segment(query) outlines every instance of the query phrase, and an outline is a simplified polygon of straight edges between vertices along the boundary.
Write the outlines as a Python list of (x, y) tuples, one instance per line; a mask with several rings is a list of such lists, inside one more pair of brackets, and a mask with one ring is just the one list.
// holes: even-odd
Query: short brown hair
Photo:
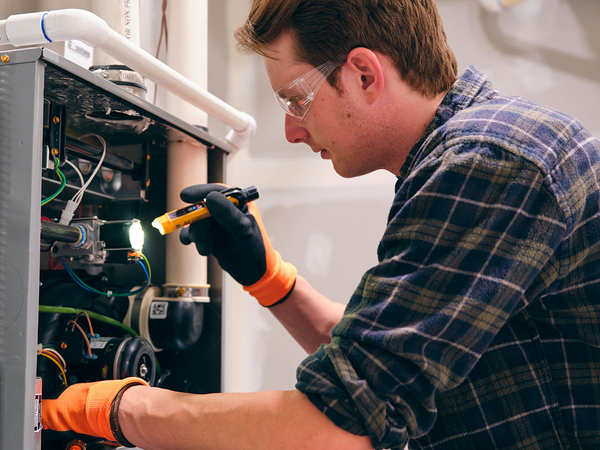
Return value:
[[(268, 48), (283, 32), (289, 32), (297, 47), (297, 60), (316, 67), (327, 60), (343, 64), (352, 48), (363, 47), (380, 52), (391, 58), (404, 80), (422, 94), (432, 97), (449, 89), (457, 75), (457, 61), (447, 42), (445, 31), (434, 0), (254, 0), (247, 21), (234, 33), (239, 49), (269, 57)], [(332, 86), (337, 87), (337, 73), (328, 79)]]

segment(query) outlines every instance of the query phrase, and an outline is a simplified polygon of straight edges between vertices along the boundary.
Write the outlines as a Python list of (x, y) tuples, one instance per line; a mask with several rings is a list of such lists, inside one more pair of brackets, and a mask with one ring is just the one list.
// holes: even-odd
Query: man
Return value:
[(433, 0), (255, 0), (246, 24), (235, 33), (241, 47), (263, 55), (268, 78), (286, 114), (285, 130), (288, 141), (306, 144), (331, 162), (339, 175), (350, 178), (384, 168), (399, 177), (386, 231), (378, 249), (379, 263), (365, 274), (345, 310), (319, 294), (271, 246), (254, 204), (241, 213), (224, 198), (218, 185), (195, 186), (182, 191), (182, 199), (192, 202), (205, 197), (214, 219), (193, 225), (180, 236), (184, 244), (194, 242), (201, 254), (214, 254), (225, 269), (278, 318), (311, 355), (299, 366), (297, 391), (196, 396), (140, 386), (136, 379), (72, 386), (57, 400), (44, 402), (44, 425), (56, 429), (69, 429), (131, 442), (143, 448), (321, 448), (325, 449), (404, 448), (459, 449), (553, 449), (600, 448), (600, 390), (596, 361), (600, 360), (600, 280), (600, 144), (575, 119), (518, 98), (502, 97), (475, 67), (456, 78), (456, 65)]

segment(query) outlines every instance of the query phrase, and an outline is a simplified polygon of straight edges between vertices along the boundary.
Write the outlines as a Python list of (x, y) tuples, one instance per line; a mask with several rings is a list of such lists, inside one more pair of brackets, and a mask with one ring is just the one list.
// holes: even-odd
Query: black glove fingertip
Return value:
[(207, 184), (203, 184), (191, 186), (184, 188), (180, 193), (180, 197), (184, 202), (191, 203), (195, 203), (203, 200), (210, 192), (215, 191), (220, 192), (229, 188), (227, 186), (215, 183), (209, 183)]
[(179, 236), (180, 242), (184, 245), (188, 245), (192, 243), (192, 242), (189, 236), (189, 227), (185, 227), (181, 229)]
[(199, 186), (191, 186), (183, 189), (180, 193), (180, 197), (182, 201), (189, 203), (194, 203), (203, 200), (204, 196), (205, 196), (205, 192), (199, 191)]

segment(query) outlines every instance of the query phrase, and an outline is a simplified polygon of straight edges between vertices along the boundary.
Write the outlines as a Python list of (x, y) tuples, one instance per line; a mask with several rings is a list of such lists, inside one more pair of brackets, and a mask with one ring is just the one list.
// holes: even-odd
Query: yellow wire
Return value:
[(49, 357), (55, 361), (55, 363), (58, 363), (61, 368), (65, 369), (65, 367), (57, 356), (51, 352), (45, 349), (44, 349), (38, 354), (43, 354), (48, 357)]
[(63, 381), (65, 386), (67, 386), (67, 379), (66, 374), (63, 368), (59, 362), (51, 356), (48, 355), (48, 354), (41, 352), (43, 353), (38, 353), (41, 355), (46, 357), (56, 364), (59, 368), (63, 377)]
[(45, 347), (41, 350), (44, 352), (47, 352), (50, 356), (54, 356), (59, 362), (65, 370), (66, 371), (67, 370), (66, 363), (66, 362), (60, 353), (56, 350), (50, 347)]

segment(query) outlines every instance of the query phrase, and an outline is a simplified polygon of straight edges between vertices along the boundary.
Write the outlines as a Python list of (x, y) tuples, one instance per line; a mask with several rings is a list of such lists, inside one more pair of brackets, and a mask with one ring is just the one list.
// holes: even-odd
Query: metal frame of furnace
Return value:
[[(192, 139), (208, 146), (208, 182), (224, 181), (223, 169), (226, 156), (232, 149), (229, 145), (213, 137), (205, 131), (181, 120), (44, 48), (30, 48), (3, 52), (0, 64), (0, 449), (34, 449), (34, 434), (36, 378), (36, 354), (40, 273), (40, 195), (44, 183), (41, 176), (43, 132), (44, 98), (67, 104), (68, 126), (80, 132), (95, 132), (118, 140), (126, 145), (151, 145), (155, 152), (166, 155), (167, 141), (173, 139)], [(192, 378), (202, 393), (220, 391), (221, 349), (221, 324), (222, 272), (214, 260), (209, 258), (210, 308), (204, 333), (208, 333), (207, 342), (188, 351), (165, 355), (165, 361), (177, 374), (182, 390), (193, 390), (185, 386)], [(133, 130), (89, 119), (89, 113), (109, 110), (132, 110), (144, 120), (143, 127)], [(164, 249), (158, 249), (163, 244), (153, 244), (157, 257), (153, 262), (153, 272), (164, 275)], [(164, 204), (157, 204), (156, 213), (164, 212)]]

